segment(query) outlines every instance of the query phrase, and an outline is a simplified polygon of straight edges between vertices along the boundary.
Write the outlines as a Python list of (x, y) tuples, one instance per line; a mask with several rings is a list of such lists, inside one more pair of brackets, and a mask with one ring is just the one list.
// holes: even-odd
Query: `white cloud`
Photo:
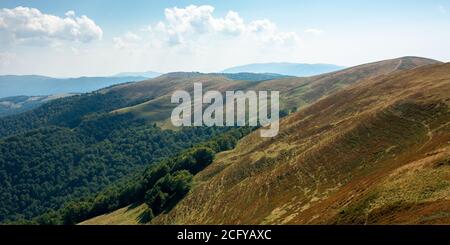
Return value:
[[(183, 8), (167, 8), (162, 19), (153, 23), (149, 26), (127, 31), (101, 43), (86, 45), (80, 42), (68, 42), (56, 35), (52, 28), (46, 28), (46, 32), (40, 31), (37, 39), (35, 34), (27, 38), (23, 37), (19, 40), (16, 36), (16, 29), (11, 28), (12, 24), (8, 22), (8, 35), (0, 35), (0, 40), (7, 36), (17, 42), (51, 40), (51, 47), (36, 46), (23, 48), (18, 45), (12, 49), (21, 60), (15, 60), (5, 56), (4, 65), (0, 66), (0, 73), (41, 74), (56, 76), (88, 76), (114, 74), (122, 71), (137, 70), (156, 70), (161, 72), (180, 71), (190, 71), (217, 72), (224, 68), (239, 64), (262, 62), (272, 62), (283, 61), (294, 62), (304, 55), (305, 45), (297, 32), (282, 30), (273, 22), (267, 19), (255, 19), (245, 20), (238, 12), (230, 11), (226, 12), (222, 15), (218, 15), (212, 6), (191, 6)], [(67, 11), (63, 17), (52, 16), (58, 23), (68, 19), (76, 22), (77, 17), (75, 11)], [(41, 63), (34, 61), (44, 58)], [(1, 14), (0, 23), (4, 20)]]
[(267, 19), (262, 19), (264, 20), (257, 20), (253, 21), (249, 24), (248, 28), (250, 32), (255, 33), (271, 32), (275, 31), (276, 27), (274, 23), (273, 23)]
[(237, 12), (230, 11), (223, 17), (213, 17), (214, 7), (209, 5), (195, 6), (197, 5), (191, 5), (184, 8), (173, 7), (165, 9), (165, 19), (150, 27), (153, 37), (159, 40), (152, 40), (158, 42), (162, 41), (170, 46), (185, 45), (189, 42), (196, 43), (202, 36), (215, 37), (220, 37), (220, 36), (236, 38), (251, 38), (256, 41), (260, 41), (271, 44), (285, 45), (290, 44), (297, 44), (301, 38), (294, 32), (283, 32), (277, 29), (276, 24), (266, 19), (253, 21), (246, 23)]
[(114, 47), (114, 52), (109, 52), (108, 56), (117, 57), (110, 59), (109, 65), (118, 67), (115, 69), (142, 70), (148, 70), (149, 68), (163, 72), (176, 71), (194, 71), (213, 72), (236, 64), (236, 59), (241, 63), (270, 62), (277, 61), (296, 61), (302, 55), (300, 51), (304, 44), (297, 32), (281, 30), (273, 21), (266, 19), (244, 20), (237, 11), (229, 11), (221, 16), (217, 16), (214, 11), (214, 7), (207, 5), (199, 6), (191, 5), (184, 8), (173, 7), (165, 9), (164, 18), (149, 25), (113, 38), (111, 47)]
[(293, 32), (282, 32), (278, 30), (276, 24), (267, 19), (259, 20), (250, 22), (247, 27), (247, 32), (255, 38), (260, 40), (265, 43), (281, 45), (287, 45), (289, 46), (299, 44), (300, 38), (297, 33)]
[(245, 32), (246, 27), (244, 21), (239, 15), (238, 13), (233, 11), (229, 11), (225, 17), (226, 18), (220, 18), (215, 20), (215, 27), (218, 31), (230, 34), (241, 34)]
[(209, 5), (205, 5), (199, 6), (191, 5), (185, 8), (180, 8), (174, 7), (165, 9), (165, 21), (159, 24), (161, 27), (161, 24), (167, 27), (166, 30), (171, 33), (183, 34), (184, 33), (195, 33), (199, 34), (213, 32), (220, 32), (234, 34), (242, 33), (245, 29), (244, 21), (237, 12), (229, 11), (224, 18), (217, 18), (213, 17), (214, 7)]
[(70, 10), (66, 12), (65, 15), (65, 16), (70, 17), (74, 17), (75, 16), (75, 12), (72, 10)]
[(115, 37), (113, 38), (114, 46), (115, 48), (120, 49), (125, 49), (133, 46), (137, 44), (137, 42), (141, 40), (141, 37), (136, 34), (132, 32), (127, 32), (126, 34), (121, 37)]
[(34, 8), (22, 7), (17, 7), (13, 9), (4, 8), (0, 10), (0, 32), (4, 40), (26, 43), (31, 42), (46, 43), (48, 44), (54, 41), (69, 41), (90, 42), (96, 40), (101, 40), (103, 33), (102, 29), (91, 19), (84, 15), (77, 17), (74, 11), (68, 11), (63, 18), (53, 15), (45, 14)]

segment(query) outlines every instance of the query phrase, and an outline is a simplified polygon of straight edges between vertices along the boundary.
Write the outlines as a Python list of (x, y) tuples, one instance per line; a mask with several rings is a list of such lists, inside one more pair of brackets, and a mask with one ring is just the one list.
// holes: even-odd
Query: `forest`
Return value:
[[(86, 200), (99, 192), (110, 193), (118, 185), (123, 188), (119, 183), (127, 183), (132, 176), (137, 176), (148, 168), (212, 138), (221, 139), (215, 143), (221, 147), (213, 147), (214, 153), (220, 149), (230, 149), (238, 137), (232, 137), (228, 140), (217, 136), (234, 129), (226, 127), (185, 127), (178, 130), (162, 130), (154, 124), (136, 118), (131, 114), (114, 114), (108, 112), (120, 107), (131, 105), (140, 101), (127, 100), (115, 92), (101, 93), (95, 92), (51, 101), (31, 111), (0, 119), (0, 223), (19, 223), (32, 220), (45, 213), (44, 218), (62, 209), (70, 210), (73, 201)], [(167, 177), (166, 181), (161, 181), (158, 185), (163, 189), (165, 183), (190, 177), (184, 170), (188, 170), (191, 175), (203, 167), (207, 162), (203, 161), (195, 166), (190, 166), (188, 161), (171, 167), (171, 178)], [(104, 198), (111, 195), (100, 195), (96, 200)], [(128, 203), (128, 196), (124, 202), (116, 201), (116, 203)], [(115, 206), (109, 203), (109, 207)], [(95, 210), (105, 210), (100, 208)]]
[(15, 221), (12, 223), (39, 224), (75, 224), (85, 220), (117, 209), (132, 204), (138, 204), (144, 202), (148, 205), (148, 209), (142, 216), (140, 221), (144, 223), (149, 221), (156, 215), (168, 211), (179, 202), (190, 189), (192, 185), (192, 179), (194, 175), (212, 163), (215, 153), (232, 149), (240, 138), (251, 132), (254, 128), (246, 127), (240, 128), (233, 128), (228, 131), (210, 140), (205, 141), (185, 150), (178, 154), (172, 157), (165, 158), (140, 170), (127, 175), (116, 182), (108, 186), (98, 193), (92, 192), (88, 195), (65, 202), (60, 209), (51, 209), (43, 214), (36, 217), (30, 221), (25, 219)]

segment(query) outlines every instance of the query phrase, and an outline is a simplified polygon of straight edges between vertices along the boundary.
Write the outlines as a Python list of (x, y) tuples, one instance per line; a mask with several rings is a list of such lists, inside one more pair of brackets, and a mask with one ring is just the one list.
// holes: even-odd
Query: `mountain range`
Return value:
[[(37, 107), (44, 103), (49, 102), (50, 100), (75, 94), (85, 92), (90, 92), (97, 89), (129, 82), (136, 81), (147, 80), (147, 77), (159, 76), (159, 73), (149, 72), (145, 73), (126, 73), (118, 74), (117, 77), (89, 77), (66, 79), (61, 79), (39, 76), (0, 76), (0, 84), (4, 90), (2, 90), (3, 94), (15, 95), (8, 97), (0, 98), (0, 117), (18, 114)], [(251, 81), (255, 82), (269, 80), (286, 77), (288, 76), (278, 74), (264, 73), (259, 74), (253, 73), (235, 73), (231, 74), (217, 73), (211, 73), (210, 76), (223, 76), (232, 80), (236, 80)], [(186, 73), (181, 72), (177, 73), (171, 73), (167, 76), (172, 76), (176, 74), (202, 74), (200, 73)], [(143, 76), (123, 76), (121, 75), (141, 75)], [(21, 86), (27, 87), (27, 89), (22, 88)]]
[[(171, 73), (143, 81), (112, 86), (92, 92), (53, 100), (24, 113), (0, 119), (0, 222), (44, 224), (340, 224), (397, 224), (450, 223), (450, 167), (450, 127), (450, 69), (449, 64), (416, 56), (376, 62), (309, 77), (278, 76), (273, 77), (244, 73), (240, 75), (191, 73)], [(193, 91), (193, 83), (202, 82), (204, 90), (280, 90), (280, 104), (283, 115), (278, 136), (271, 138), (261, 138), (257, 128), (229, 128), (199, 127), (176, 129), (170, 125), (170, 114), (175, 105), (169, 101), (175, 90)]]
[[(194, 187), (176, 206), (152, 219), (151, 224), (444, 224), (449, 222), (450, 170), (449, 132), (450, 70), (449, 64), (413, 57), (408, 57), (358, 66), (310, 79), (292, 79), (283, 94), (291, 104), (304, 105), (297, 111), (284, 118), (280, 124), (281, 132), (277, 137), (268, 139), (260, 138), (258, 132), (254, 132), (240, 140), (234, 150), (218, 154), (212, 164), (194, 176)], [(87, 220), (82, 224), (139, 224), (139, 216), (147, 210), (147, 204), (124, 208)], [(274, 87), (281, 82), (276, 80), (257, 85)], [(296, 99), (289, 99), (288, 93), (296, 94)], [(289, 83), (283, 79), (284, 86)]]
[(239, 66), (229, 68), (222, 71), (224, 73), (240, 73), (244, 72), (253, 73), (272, 73), (285, 75), (292, 76), (302, 77), (319, 75), (320, 74), (332, 72), (344, 69), (345, 67), (329, 64), (311, 64), (293, 63), (282, 62), (278, 63), (262, 63), (250, 64)]
[(57, 78), (33, 75), (2, 75), (0, 78), (0, 98), (25, 95), (26, 96), (44, 96), (56, 94), (71, 93), (84, 93), (89, 92), (120, 83), (145, 80), (149, 78), (138, 76), (112, 77), (90, 77), (68, 78)]
[[(163, 74), (153, 71), (145, 72), (124, 72), (108, 77), (90, 77), (68, 78), (56, 78), (44, 76), (32, 75), (4, 75), (0, 76), (0, 97), (2, 101), (0, 104), (0, 117), (17, 114), (39, 106), (43, 103), (48, 102), (50, 98), (57, 98), (61, 95), (91, 92), (106, 87), (123, 83), (130, 82), (141, 81), (157, 77)], [(344, 68), (339, 66), (319, 64), (272, 63), (265, 64), (254, 64), (226, 69), (223, 73), (210, 73), (210, 75), (224, 76), (233, 80), (260, 81), (292, 76), (311, 76), (338, 70)], [(21, 100), (21, 103), (14, 103), (17, 99)]]
[(145, 72), (124, 72), (116, 74), (115, 77), (138, 77), (153, 78), (162, 75), (162, 73), (151, 71), (147, 71)]

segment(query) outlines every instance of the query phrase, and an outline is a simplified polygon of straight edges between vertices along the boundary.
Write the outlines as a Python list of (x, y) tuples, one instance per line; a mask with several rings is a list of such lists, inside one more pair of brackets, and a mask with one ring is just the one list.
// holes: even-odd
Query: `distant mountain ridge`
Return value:
[(201, 76), (219, 76), (227, 78), (231, 80), (238, 81), (252, 81), (257, 82), (284, 78), (291, 77), (289, 76), (280, 74), (270, 73), (251, 73), (247, 72), (237, 73), (211, 73), (191, 72), (170, 72), (172, 73), (163, 74), (162, 77), (169, 78), (193, 78)]
[(302, 77), (313, 76), (336, 71), (344, 69), (346, 67), (329, 64), (314, 64), (294, 63), (283, 62), (279, 63), (260, 63), (250, 64), (228, 68), (222, 71), (224, 73), (272, 73), (285, 75)]
[[(0, 117), (3, 117), (18, 114), (35, 108), (51, 100), (86, 92), (96, 91), (98, 85), (105, 89), (109, 89), (116, 85), (125, 85), (128, 81), (143, 80), (148, 80), (144, 77), (125, 76), (123, 77), (94, 78), (86, 77), (67, 79), (59, 79), (50, 77), (34, 75), (27, 75), (25, 76), (0, 76), (0, 87), (2, 88), (1, 95), (7, 94), (7, 97), (0, 96)], [(244, 81), (259, 82), (276, 79), (287, 78), (288, 76), (278, 74), (262, 73), (237, 73), (233, 74), (217, 73), (206, 74), (195, 72), (175, 72), (162, 75), (168, 77), (182, 77), (186, 78), (198, 76), (203, 76), (207, 75), (221, 77), (225, 77), (232, 80), (239, 81)], [(18, 85), (15, 80), (19, 80), (19, 84), (30, 83), (34, 83), (33, 86), (24, 85), (30, 88), (28, 92), (21, 88), (18, 93)], [(90, 83), (88, 87), (84, 87), (81, 83), (77, 88), (75, 82)], [(8, 90), (9, 85), (17, 88), (17, 91)], [(51, 88), (35, 88), (40, 85), (43, 85)], [(62, 87), (57, 83), (65, 83)], [(2, 94), (4, 88), (7, 92)], [(55, 87), (50, 87), (53, 83)], [(2, 85), (2, 79), (5, 79)], [(14, 81), (9, 84), (8, 81)]]
[(138, 76), (112, 77), (89, 77), (67, 78), (57, 78), (34, 75), (2, 75), (0, 78), (0, 98), (25, 95), (26, 96), (36, 96), (69, 93), (82, 93), (89, 92), (113, 85), (128, 82), (145, 80), (149, 78)]
[(214, 73), (210, 75), (221, 75), (233, 80), (251, 81), (258, 82), (270, 80), (290, 77), (286, 75), (277, 74), (273, 73), (251, 73), (244, 72), (240, 73)]
[(115, 75), (113, 76), (115, 77), (140, 77), (153, 78), (162, 75), (163, 73), (156, 72), (152, 71), (148, 71), (144, 72), (125, 72), (119, 73)]

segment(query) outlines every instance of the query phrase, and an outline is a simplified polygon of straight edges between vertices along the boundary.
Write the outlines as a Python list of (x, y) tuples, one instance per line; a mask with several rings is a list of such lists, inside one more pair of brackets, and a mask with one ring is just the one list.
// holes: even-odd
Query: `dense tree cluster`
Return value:
[(0, 220), (22, 218), (30, 218), (46, 211), (50, 208), (57, 208), (68, 199), (81, 197), (88, 193), (94, 193), (130, 173), (169, 156), (220, 133), (223, 129), (201, 128), (187, 128), (180, 131), (163, 131), (156, 127), (149, 125), (142, 125), (124, 129), (118, 128), (108, 135), (108, 131), (105, 127), (93, 134), (84, 134), (82, 130), (75, 130), (58, 127), (43, 128), (0, 141)]
[(133, 105), (142, 102), (142, 100), (135, 100), (126, 98), (118, 92), (115, 91), (106, 93), (96, 92), (63, 98), (48, 102), (33, 110), (21, 114), (3, 118), (0, 119), (0, 139), (8, 136), (25, 132), (29, 130), (36, 129), (45, 126), (58, 126), (74, 128), (87, 117), (101, 113), (105, 113), (115, 109)]
[[(54, 213), (58, 213), (62, 206), (73, 200), (83, 200), (105, 189), (104, 193), (117, 193), (117, 182), (141, 171), (148, 166), (175, 155), (199, 143), (219, 135), (229, 130), (228, 128), (201, 127), (184, 128), (176, 131), (170, 130), (162, 130), (155, 125), (135, 118), (132, 114), (116, 114), (108, 112), (117, 108), (129, 105), (132, 103), (115, 92), (105, 93), (96, 92), (52, 101), (34, 110), (18, 115), (0, 119), (0, 222), (6, 222), (31, 219), (46, 212), (40, 219), (49, 221)], [(104, 194), (101, 198), (111, 198), (111, 200), (99, 199), (97, 203), (107, 203), (106, 211), (112, 202), (123, 203), (122, 200), (114, 200), (114, 195)], [(119, 198), (128, 200), (126, 195)], [(127, 195), (136, 195), (129, 191)], [(96, 210), (103, 210), (100, 205)], [(76, 206), (82, 210), (84, 206)]]
[[(156, 215), (166, 210), (169, 210), (179, 202), (189, 191), (193, 175), (186, 170), (182, 170), (171, 174), (170, 173), (166, 175), (157, 182), (154, 187), (147, 192), (145, 198), (145, 202), (148, 204), (151, 215)], [(146, 219), (151, 220), (151, 216)]]
[(97, 194), (93, 194), (78, 199), (74, 199), (65, 203), (62, 208), (55, 211), (52, 210), (34, 219), (33, 223), (44, 224), (74, 224), (85, 220), (117, 209), (135, 203), (147, 202), (149, 209), (141, 221), (147, 221), (159, 213), (170, 210), (176, 203), (184, 197), (189, 190), (191, 186), (192, 177), (197, 173), (212, 163), (215, 153), (221, 151), (228, 150), (235, 146), (237, 141), (252, 130), (252, 128), (234, 128), (210, 140), (204, 141), (172, 157), (165, 158), (139, 171), (135, 171), (112, 184), (108, 186)]

